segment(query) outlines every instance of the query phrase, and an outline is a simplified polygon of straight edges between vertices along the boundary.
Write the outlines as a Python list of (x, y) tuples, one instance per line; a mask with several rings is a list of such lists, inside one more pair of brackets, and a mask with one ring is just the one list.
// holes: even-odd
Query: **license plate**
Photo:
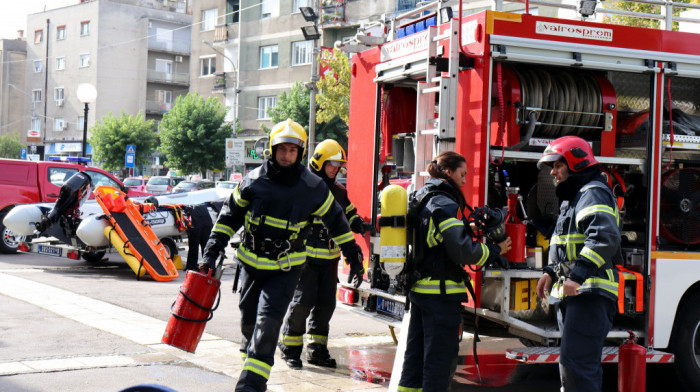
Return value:
[(380, 313), (385, 314), (398, 319), (403, 319), (405, 305), (401, 303), (381, 297), (377, 297), (377, 312)]
[(59, 258), (62, 254), (62, 248), (58, 247), (51, 246), (45, 245), (38, 245), (38, 253), (40, 254), (54, 256), (59, 256)]

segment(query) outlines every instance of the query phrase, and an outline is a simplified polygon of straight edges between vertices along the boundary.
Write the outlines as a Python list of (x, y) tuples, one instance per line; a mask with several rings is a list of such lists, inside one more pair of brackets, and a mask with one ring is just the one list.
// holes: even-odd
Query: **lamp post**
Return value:
[(311, 81), (309, 85), (310, 93), (309, 120), (308, 159), (307, 160), (310, 164), (314, 149), (316, 116), (316, 83), (318, 79), (318, 68), (317, 57), (319, 53), (318, 40), (321, 36), (317, 23), (319, 17), (312, 7), (299, 7), (300, 11), (306, 22), (313, 22), (313, 25), (309, 25), (301, 27), (303, 35), (306, 40), (313, 40), (312, 60), (311, 71)]
[[(223, 52), (216, 47), (210, 42), (204, 40), (203, 43), (222, 56), (231, 63), (233, 71), (236, 75), (236, 81), (238, 78), (238, 70), (236, 65), (234, 61)], [(238, 118), (238, 83), (236, 82), (234, 89), (234, 122), (234, 128), (236, 122)]]
[(89, 103), (94, 102), (97, 96), (97, 92), (95, 87), (89, 83), (83, 83), (78, 86), (77, 91), (77, 96), (79, 101), (84, 104), (83, 134), (82, 141), (82, 156), (85, 157), (87, 156), (86, 150), (87, 136), (88, 121)]

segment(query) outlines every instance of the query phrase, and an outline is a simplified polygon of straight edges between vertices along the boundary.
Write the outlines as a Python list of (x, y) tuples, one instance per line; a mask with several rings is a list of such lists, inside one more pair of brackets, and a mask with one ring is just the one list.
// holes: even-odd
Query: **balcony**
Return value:
[(157, 71), (153, 69), (149, 69), (147, 74), (148, 82), (171, 84), (186, 86), (190, 85), (189, 84), (189, 73), (177, 73)]
[(151, 37), (148, 42), (148, 49), (154, 51), (182, 54), (189, 55), (190, 51), (190, 41), (184, 40), (156, 40), (155, 37)]
[(173, 105), (172, 103), (167, 103), (156, 101), (146, 101), (146, 114), (164, 114), (171, 110)]
[(214, 42), (224, 42), (228, 41), (228, 25), (224, 24), (220, 25), (215, 26), (215, 31)]
[(215, 72), (214, 75), (214, 83), (212, 92), (215, 93), (220, 93), (225, 91), (226, 87), (226, 78), (227, 74), (224, 72)]

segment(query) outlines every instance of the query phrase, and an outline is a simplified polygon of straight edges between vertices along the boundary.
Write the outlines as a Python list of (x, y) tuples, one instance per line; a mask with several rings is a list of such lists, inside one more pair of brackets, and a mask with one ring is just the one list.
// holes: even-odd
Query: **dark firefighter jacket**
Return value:
[(237, 255), (238, 259), (247, 266), (259, 270), (271, 271), (302, 267), (306, 259), (305, 241), (313, 218), (317, 217), (328, 227), (330, 236), (341, 248), (346, 256), (350, 252), (359, 252), (359, 247), (355, 242), (342, 210), (323, 181), (304, 167), (300, 168), (299, 181), (274, 181), (268, 173), (270, 165), (267, 160), (263, 165), (248, 173), (224, 204), (211, 235), (203, 257), (206, 260), (215, 260), (220, 252), (240, 227), (244, 225), (244, 234)]
[[(306, 243), (308, 262), (317, 264), (340, 258), (340, 250), (333, 240), (332, 240), (319, 217), (314, 217), (312, 224), (310, 233)], [(330, 190), (335, 200), (344, 211), (346, 218), (352, 229), (354, 220), (361, 220), (354, 205), (350, 201), (348, 197), (346, 188), (337, 181), (332, 181), (329, 185)]]
[(500, 254), (500, 248), (494, 244), (485, 244), (473, 240), (471, 230), (466, 222), (458, 218), (459, 207), (456, 199), (446, 194), (453, 194), (457, 191), (449, 184), (439, 179), (432, 178), (427, 180), (426, 185), (418, 191), (418, 195), (436, 190), (441, 192), (433, 195), (419, 214), (420, 224), (416, 229), (416, 238), (422, 238), (424, 242), (425, 256), (418, 266), (419, 279), (413, 286), (411, 291), (421, 294), (445, 294), (451, 299), (462, 301), (467, 300), (467, 294), (464, 281), (464, 265), (482, 266), (491, 261)]
[(550, 241), (549, 259), (551, 263), (543, 269), (553, 278), (552, 295), (555, 300), (563, 298), (563, 282), (568, 278), (580, 284), (579, 292), (599, 294), (617, 301), (618, 285), (618, 277), (613, 264), (621, 261), (620, 244), (620, 217), (615, 200), (608, 186), (597, 180), (588, 183), (581, 188), (570, 201), (563, 201), (555, 229)]

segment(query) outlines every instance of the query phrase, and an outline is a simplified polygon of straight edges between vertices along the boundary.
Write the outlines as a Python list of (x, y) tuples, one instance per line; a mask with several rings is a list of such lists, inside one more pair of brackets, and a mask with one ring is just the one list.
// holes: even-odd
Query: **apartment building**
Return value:
[(24, 81), (26, 50), (26, 41), (22, 38), (16, 39), (0, 39), (0, 136), (5, 135), (12, 134), (20, 136), (20, 140), (23, 144), (27, 144), (27, 129), (25, 123), (25, 114), (24, 110), (25, 100), (27, 93), (24, 87)]
[[(88, 103), (87, 136), (91, 126), (109, 113), (118, 116), (123, 112), (130, 114), (143, 113), (147, 119), (159, 120), (173, 106), (176, 96), (188, 94), (190, 77), (191, 24), (192, 19), (187, 1), (151, 0), (111, 0), (83, 1), (75, 5), (29, 15), (27, 19), (27, 53), (25, 71), (25, 91), (29, 92), (25, 100), (25, 108), (34, 106), (36, 113), (35, 118), (28, 118), (25, 127), (36, 136), (36, 143), (45, 146), (45, 155), (81, 155), (85, 120), (84, 114), (85, 104), (78, 99), (78, 85), (88, 83), (95, 87), (97, 93), (94, 102)], [(86, 154), (91, 156), (91, 148), (88, 143)]]

